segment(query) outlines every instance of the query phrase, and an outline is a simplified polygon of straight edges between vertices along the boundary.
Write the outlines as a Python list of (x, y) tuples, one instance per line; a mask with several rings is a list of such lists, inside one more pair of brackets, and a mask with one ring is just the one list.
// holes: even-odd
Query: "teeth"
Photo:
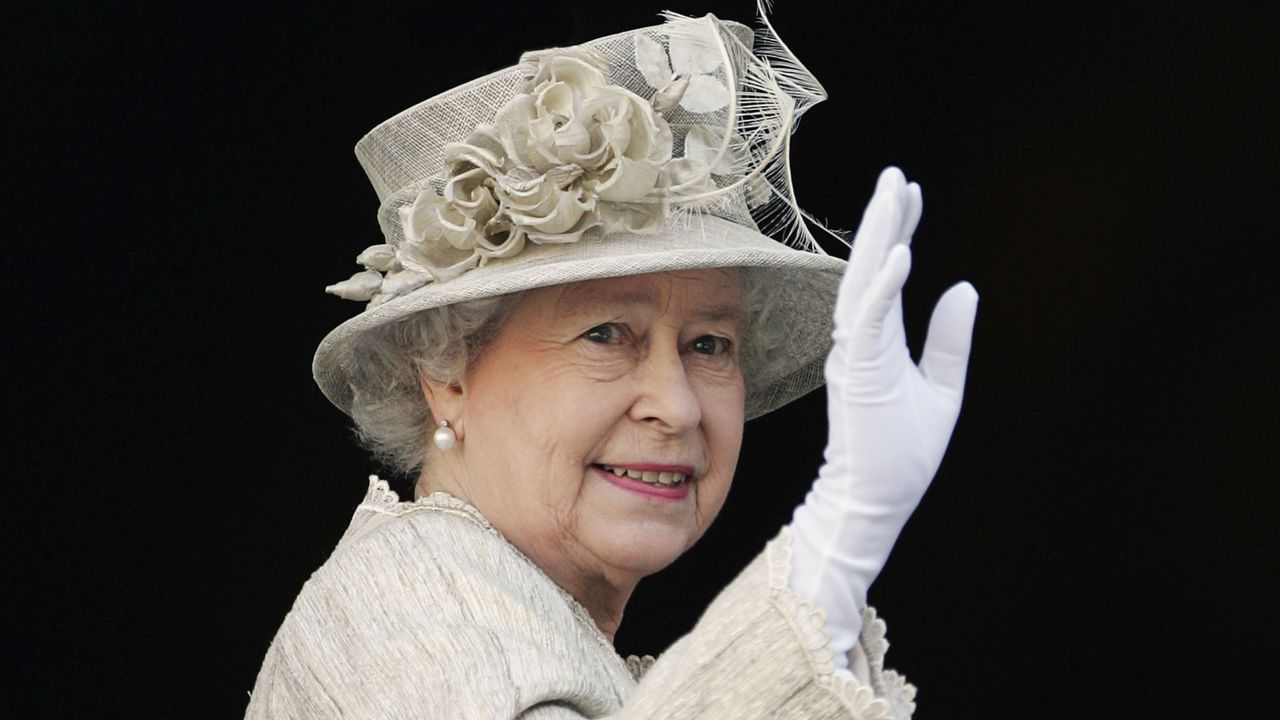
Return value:
[(644, 471), (622, 468), (606, 465), (601, 465), (604, 469), (620, 477), (629, 477), (649, 484), (664, 485), (674, 485), (684, 482), (687, 476), (683, 473), (662, 471)]

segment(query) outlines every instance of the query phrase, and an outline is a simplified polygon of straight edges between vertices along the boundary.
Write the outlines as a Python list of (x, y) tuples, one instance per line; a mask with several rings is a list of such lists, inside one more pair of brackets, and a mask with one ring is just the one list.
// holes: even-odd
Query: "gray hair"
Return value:
[[(350, 408), (360, 442), (380, 461), (405, 477), (413, 475), (423, 466), (435, 423), (421, 389), (422, 376), (447, 381), (459, 378), (503, 328), (521, 294), (514, 293), (426, 310), (368, 331), (360, 346), (360, 356), (351, 377), (354, 395)], [(748, 394), (754, 377), (776, 377), (776, 366), (788, 361), (773, 350), (782, 346), (785, 323), (771, 319), (774, 307), (760, 268), (740, 268), (744, 322), (739, 351)]]

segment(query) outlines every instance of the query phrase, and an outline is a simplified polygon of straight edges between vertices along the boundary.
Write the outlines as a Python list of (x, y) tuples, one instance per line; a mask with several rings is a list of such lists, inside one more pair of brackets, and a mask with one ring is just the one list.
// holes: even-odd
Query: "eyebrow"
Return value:
[[(588, 293), (580, 291), (572, 293), (567, 297), (562, 297), (558, 304), (566, 314), (575, 315), (589, 314), (594, 311), (621, 306), (651, 306), (657, 303), (657, 291), (648, 289), (638, 289), (623, 291), (606, 290)], [(745, 315), (740, 305), (722, 305), (696, 309), (692, 315), (699, 320), (716, 321), (727, 319), (741, 321)]]
[(586, 313), (606, 307), (622, 305), (627, 306), (642, 306), (655, 304), (657, 300), (656, 292), (651, 290), (629, 290), (625, 291), (599, 290), (590, 293), (577, 289), (561, 299), (560, 305), (565, 306), (565, 311), (572, 313)]
[(741, 321), (744, 316), (743, 310), (737, 306), (717, 306), (712, 308), (700, 309), (693, 314), (700, 320), (715, 321), (729, 319), (737, 321)]

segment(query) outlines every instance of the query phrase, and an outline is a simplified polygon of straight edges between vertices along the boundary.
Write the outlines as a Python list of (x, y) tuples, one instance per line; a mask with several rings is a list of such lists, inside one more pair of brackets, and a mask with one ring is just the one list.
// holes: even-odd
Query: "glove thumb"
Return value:
[(919, 365), (920, 371), (932, 384), (953, 394), (958, 398), (963, 392), (979, 295), (969, 282), (960, 282), (947, 290), (938, 301), (932, 314), (927, 337)]

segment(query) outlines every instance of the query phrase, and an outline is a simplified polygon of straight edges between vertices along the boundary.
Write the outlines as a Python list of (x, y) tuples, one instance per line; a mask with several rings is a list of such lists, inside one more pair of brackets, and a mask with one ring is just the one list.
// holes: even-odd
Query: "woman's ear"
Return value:
[(463, 435), (466, 394), (462, 384), (459, 380), (443, 381), (431, 377), (419, 369), (419, 380), (423, 395), (437, 427), (442, 419), (446, 421), (460, 440)]

